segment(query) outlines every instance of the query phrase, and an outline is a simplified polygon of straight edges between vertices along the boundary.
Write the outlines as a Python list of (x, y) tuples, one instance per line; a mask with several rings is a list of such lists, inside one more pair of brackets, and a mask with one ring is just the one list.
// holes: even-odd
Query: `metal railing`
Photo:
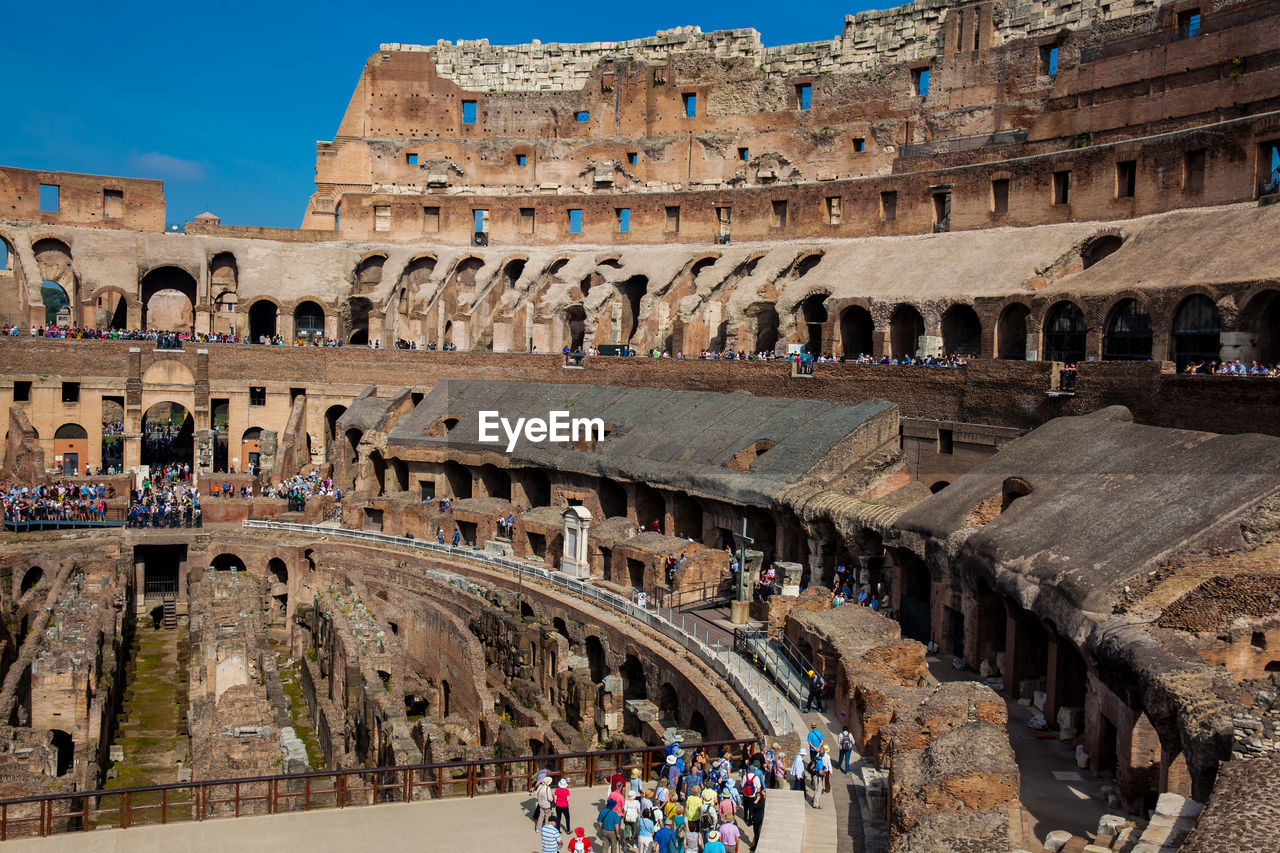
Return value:
[(734, 582), (731, 577), (705, 583), (694, 587), (682, 588), (673, 590), (665, 587), (655, 587), (645, 591), (649, 603), (677, 610), (695, 605), (700, 605), (730, 599), (734, 591)]
[(770, 642), (767, 629), (734, 628), (734, 649), (768, 676), (795, 704), (800, 705), (807, 699), (807, 683), (804, 675), (811, 667), (806, 657), (783, 637), (781, 643)]
[[(588, 787), (606, 782), (608, 776), (618, 771), (628, 777), (637, 768), (647, 781), (664, 765), (663, 746), (619, 750), (312, 772), (298, 774), (197, 781), (84, 792), (51, 794), (0, 800), (0, 841), (23, 837), (46, 836), (114, 827), (121, 828), (222, 818), (285, 813), (389, 803), (401, 803), (528, 790), (540, 769), (569, 780), (572, 786)], [(757, 742), (753, 738), (684, 745), (723, 750), (732, 760), (736, 748)]]
[[(713, 641), (708, 628), (704, 636), (699, 636), (696, 624), (691, 622), (692, 633), (685, 630), (683, 616), (669, 605), (640, 607), (633, 601), (594, 586), (589, 582), (543, 567), (478, 549), (451, 546), (421, 539), (411, 539), (377, 532), (250, 519), (242, 522), (245, 529), (277, 530), (371, 542), (438, 554), (516, 573), (518, 577), (531, 577), (576, 594), (631, 617), (675, 641), (693, 653), (704, 663), (725, 679), (747, 706), (759, 724), (772, 733), (785, 733), (793, 729), (792, 721), (779, 696), (756, 679), (753, 690), (751, 679), (731, 670), (730, 648), (722, 648), (718, 638)], [(680, 626), (674, 619), (681, 615)]]

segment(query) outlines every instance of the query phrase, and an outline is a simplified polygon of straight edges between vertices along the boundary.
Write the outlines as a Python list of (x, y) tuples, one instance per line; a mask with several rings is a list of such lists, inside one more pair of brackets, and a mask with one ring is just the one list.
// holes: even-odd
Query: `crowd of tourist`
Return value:
[[(646, 779), (640, 770), (632, 770), (629, 776), (617, 771), (607, 779), (609, 791), (601, 807), (588, 806), (594, 814), (590, 836), (585, 826), (574, 826), (570, 805), (574, 791), (567, 779), (541, 769), (532, 786), (535, 831), (540, 835), (542, 853), (558, 853), (562, 848), (574, 853), (591, 853), (595, 839), (598, 853), (732, 853), (758, 845), (770, 789), (788, 788), (805, 792), (814, 808), (822, 808), (822, 797), (830, 791), (830, 774), (837, 766), (846, 773), (855, 741), (847, 730), (839, 734), (840, 762), (833, 761), (829, 745), (815, 723), (792, 761), (778, 745), (745, 746), (737, 757), (726, 752), (713, 756), (702, 745), (688, 752), (678, 743), (670, 744), (654, 778)], [(751, 829), (752, 839), (748, 845), (745, 831)]]
[(1260, 364), (1256, 361), (1252, 361), (1249, 365), (1245, 365), (1240, 359), (1229, 361), (1188, 362), (1183, 369), (1183, 374), (1194, 375), (1219, 375), (1243, 377), (1280, 377), (1280, 364), (1269, 367)]
[(0, 495), (3, 505), (5, 522), (44, 521), (102, 521), (106, 519), (107, 500), (116, 497), (114, 488), (104, 483), (92, 484), (76, 484), (64, 482), (33, 487), (12, 485)]

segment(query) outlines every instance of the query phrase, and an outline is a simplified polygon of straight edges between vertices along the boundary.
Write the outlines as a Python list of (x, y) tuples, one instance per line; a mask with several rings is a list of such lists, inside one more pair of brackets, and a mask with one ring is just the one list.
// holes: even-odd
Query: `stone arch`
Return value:
[(718, 253), (705, 253), (695, 258), (689, 266), (688, 273), (688, 278), (691, 284), (696, 286), (698, 278), (702, 272), (715, 265), (722, 256)]
[(631, 343), (639, 331), (639, 322), (642, 300), (648, 291), (649, 281), (648, 276), (636, 275), (614, 285), (615, 289), (623, 299), (623, 315), (621, 319), (622, 339), (623, 343)]
[(76, 325), (73, 315), (73, 304), (69, 294), (57, 281), (45, 280), (41, 284), (41, 300), (44, 309), (41, 321), (43, 325), (51, 326), (68, 327)]
[(449, 275), (448, 284), (458, 288), (473, 288), (475, 284), (476, 274), (484, 265), (484, 259), (475, 255), (465, 255), (455, 263)]
[(659, 689), (659, 717), (661, 721), (669, 721), (677, 724), (680, 704), (678, 694), (674, 686), (669, 682), (663, 682)]
[(754, 346), (752, 352), (775, 352), (778, 343), (780, 322), (778, 313), (774, 304), (767, 302), (761, 302), (753, 305), (747, 309), (747, 316), (752, 319)]
[(234, 571), (243, 572), (248, 571), (244, 562), (237, 554), (229, 552), (224, 552), (215, 556), (210, 562), (210, 568), (215, 571)]
[(321, 339), (325, 337), (325, 326), (326, 314), (322, 305), (315, 300), (307, 299), (297, 303), (293, 310), (294, 335), (298, 342), (305, 343), (315, 339)]
[(1255, 289), (1240, 300), (1241, 307), (1237, 315), (1236, 330), (1233, 343), (1239, 353), (1238, 357), (1245, 360), (1255, 360), (1265, 365), (1280, 365), (1280, 285), (1270, 284)]
[(9, 271), (12, 259), (16, 257), (13, 245), (6, 236), (0, 233), (0, 272)]
[(335, 404), (327, 408), (324, 416), (325, 422), (325, 440), (326, 446), (333, 441), (337, 427), (337, 422), (346, 411), (347, 407), (339, 404)]
[(823, 330), (828, 324), (829, 314), (825, 302), (830, 296), (829, 291), (818, 291), (806, 295), (795, 306), (797, 331), (806, 351), (815, 356), (824, 354), (824, 350), (829, 350), (829, 341), (825, 341)]
[(346, 314), (347, 343), (354, 345), (364, 345), (369, 343), (369, 316), (374, 307), (371, 300), (362, 296), (350, 296), (345, 304)]
[(608, 673), (608, 669), (605, 648), (601, 638), (594, 634), (590, 634), (585, 637), (584, 645), (591, 681), (597, 684), (601, 684)]
[(648, 693), (643, 664), (636, 654), (629, 652), (626, 656), (620, 670), (620, 674), (623, 682), (624, 700), (648, 700)]
[(197, 289), (196, 278), (187, 270), (174, 266), (160, 266), (148, 272), (141, 278), (142, 328), (154, 330), (191, 332), (193, 328), (194, 308), (197, 301)]
[[(190, 408), (170, 400), (161, 400), (147, 404), (142, 417), (143, 437), (141, 451), (141, 464), (153, 466), (171, 464), (194, 464), (194, 420)], [(181, 413), (178, 427), (174, 428), (175, 409)], [(166, 437), (161, 435), (165, 425), (171, 428), (172, 434)], [(162, 423), (160, 419), (166, 416), (167, 420)], [(154, 425), (156, 430), (148, 429)]]
[(964, 303), (955, 303), (944, 312), (941, 318), (942, 343), (944, 353), (948, 355), (963, 355), (976, 356), (982, 352), (982, 325), (977, 313), (972, 306)]
[(875, 333), (874, 320), (867, 306), (862, 304), (848, 304), (839, 311), (838, 318), (841, 350), (845, 358), (872, 354), (874, 350), (874, 339)]
[(1024, 301), (1010, 301), (1007, 305), (1003, 306), (998, 316), (996, 327), (995, 354), (997, 358), (1012, 360), (1025, 360), (1027, 355), (1026, 349), (1031, 309)]
[(1124, 245), (1124, 237), (1118, 233), (1105, 233), (1093, 237), (1082, 246), (1080, 255), (1084, 270), (1088, 269), (1117, 251)]
[(77, 280), (73, 268), (73, 256), (67, 244), (57, 238), (45, 237), (32, 242), (32, 247), (42, 284), (50, 283), (61, 289), (66, 300), (71, 318), (70, 325), (78, 325), (80, 321), (78, 316), (79, 296), (77, 289)]
[(1055, 301), (1046, 311), (1042, 331), (1042, 360), (1076, 363), (1085, 360), (1088, 328), (1084, 313), (1076, 302), (1069, 299)]
[(923, 316), (914, 306), (907, 303), (901, 303), (895, 309), (890, 320), (890, 331), (891, 357), (899, 360), (912, 357), (919, 351), (919, 339), (924, 335), (925, 328)]
[(21, 580), (20, 591), (20, 595), (27, 593), (42, 581), (44, 577), (44, 572), (42, 568), (38, 566), (31, 566), (24, 574)]
[(1180, 372), (1189, 362), (1203, 363), (1218, 359), (1220, 354), (1222, 321), (1219, 308), (1211, 298), (1203, 293), (1193, 293), (1182, 300), (1174, 312), (1170, 330), (1170, 356)]
[(278, 332), (279, 305), (269, 297), (259, 297), (249, 305), (248, 314), (248, 334), (251, 343), (270, 343)]
[(502, 289), (506, 290), (515, 288), (516, 284), (523, 274), (529, 258), (522, 256), (517, 256), (509, 259), (503, 264), (500, 274), (500, 280)]
[(91, 296), (94, 314), (94, 324), (99, 327), (120, 330), (128, 329), (128, 314), (132, 300), (131, 296), (119, 287), (109, 285), (97, 288)]
[(586, 323), (587, 318), (584, 307), (580, 304), (575, 303), (568, 306), (564, 309), (565, 330), (565, 340), (570, 349), (574, 351), (584, 348)]
[(357, 263), (353, 270), (352, 281), (356, 293), (367, 293), (375, 289), (381, 282), (387, 257), (386, 253), (374, 253), (363, 256)]
[(238, 291), (238, 265), (234, 255), (230, 252), (220, 252), (215, 254), (210, 258), (208, 270), (209, 276), (209, 288), (211, 293), (234, 293)]
[(1152, 356), (1153, 332), (1150, 312), (1144, 300), (1134, 296), (1121, 296), (1113, 301), (1107, 312), (1103, 330), (1103, 349), (1102, 356), (1104, 360), (1149, 360)]
[(706, 721), (704, 716), (700, 710), (695, 708), (690, 714), (687, 728), (699, 734), (701, 740), (708, 740), (708, 730)]
[(793, 280), (797, 280), (807, 275), (823, 260), (824, 252), (820, 250), (805, 250), (800, 252), (786, 270), (782, 277)]

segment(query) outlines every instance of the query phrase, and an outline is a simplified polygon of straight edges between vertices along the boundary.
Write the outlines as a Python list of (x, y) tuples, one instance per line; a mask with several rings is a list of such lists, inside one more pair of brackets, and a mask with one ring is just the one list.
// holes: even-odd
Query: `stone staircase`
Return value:
[(163, 623), (165, 628), (177, 628), (177, 619), (176, 596), (170, 594), (166, 594), (163, 600)]

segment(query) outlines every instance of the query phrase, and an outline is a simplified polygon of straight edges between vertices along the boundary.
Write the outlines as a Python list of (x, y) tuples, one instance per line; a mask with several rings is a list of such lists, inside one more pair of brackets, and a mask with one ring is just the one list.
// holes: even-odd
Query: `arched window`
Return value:
[(1135, 299), (1129, 298), (1118, 303), (1108, 317), (1104, 342), (1103, 359), (1108, 360), (1150, 360), (1152, 353), (1152, 335), (1151, 318), (1145, 307)]
[(997, 358), (1013, 360), (1025, 360), (1027, 356), (1026, 344), (1029, 309), (1021, 303), (1013, 303), (1006, 307), (1000, 316), (997, 325)]
[(1186, 299), (1176, 311), (1172, 331), (1172, 356), (1180, 372), (1189, 363), (1205, 363), (1219, 359), (1221, 321), (1217, 306), (1207, 296), (1196, 294)]
[(1052, 306), (1047, 315), (1044, 330), (1044, 360), (1078, 363), (1085, 360), (1087, 326), (1083, 313), (1078, 306), (1068, 300)]

